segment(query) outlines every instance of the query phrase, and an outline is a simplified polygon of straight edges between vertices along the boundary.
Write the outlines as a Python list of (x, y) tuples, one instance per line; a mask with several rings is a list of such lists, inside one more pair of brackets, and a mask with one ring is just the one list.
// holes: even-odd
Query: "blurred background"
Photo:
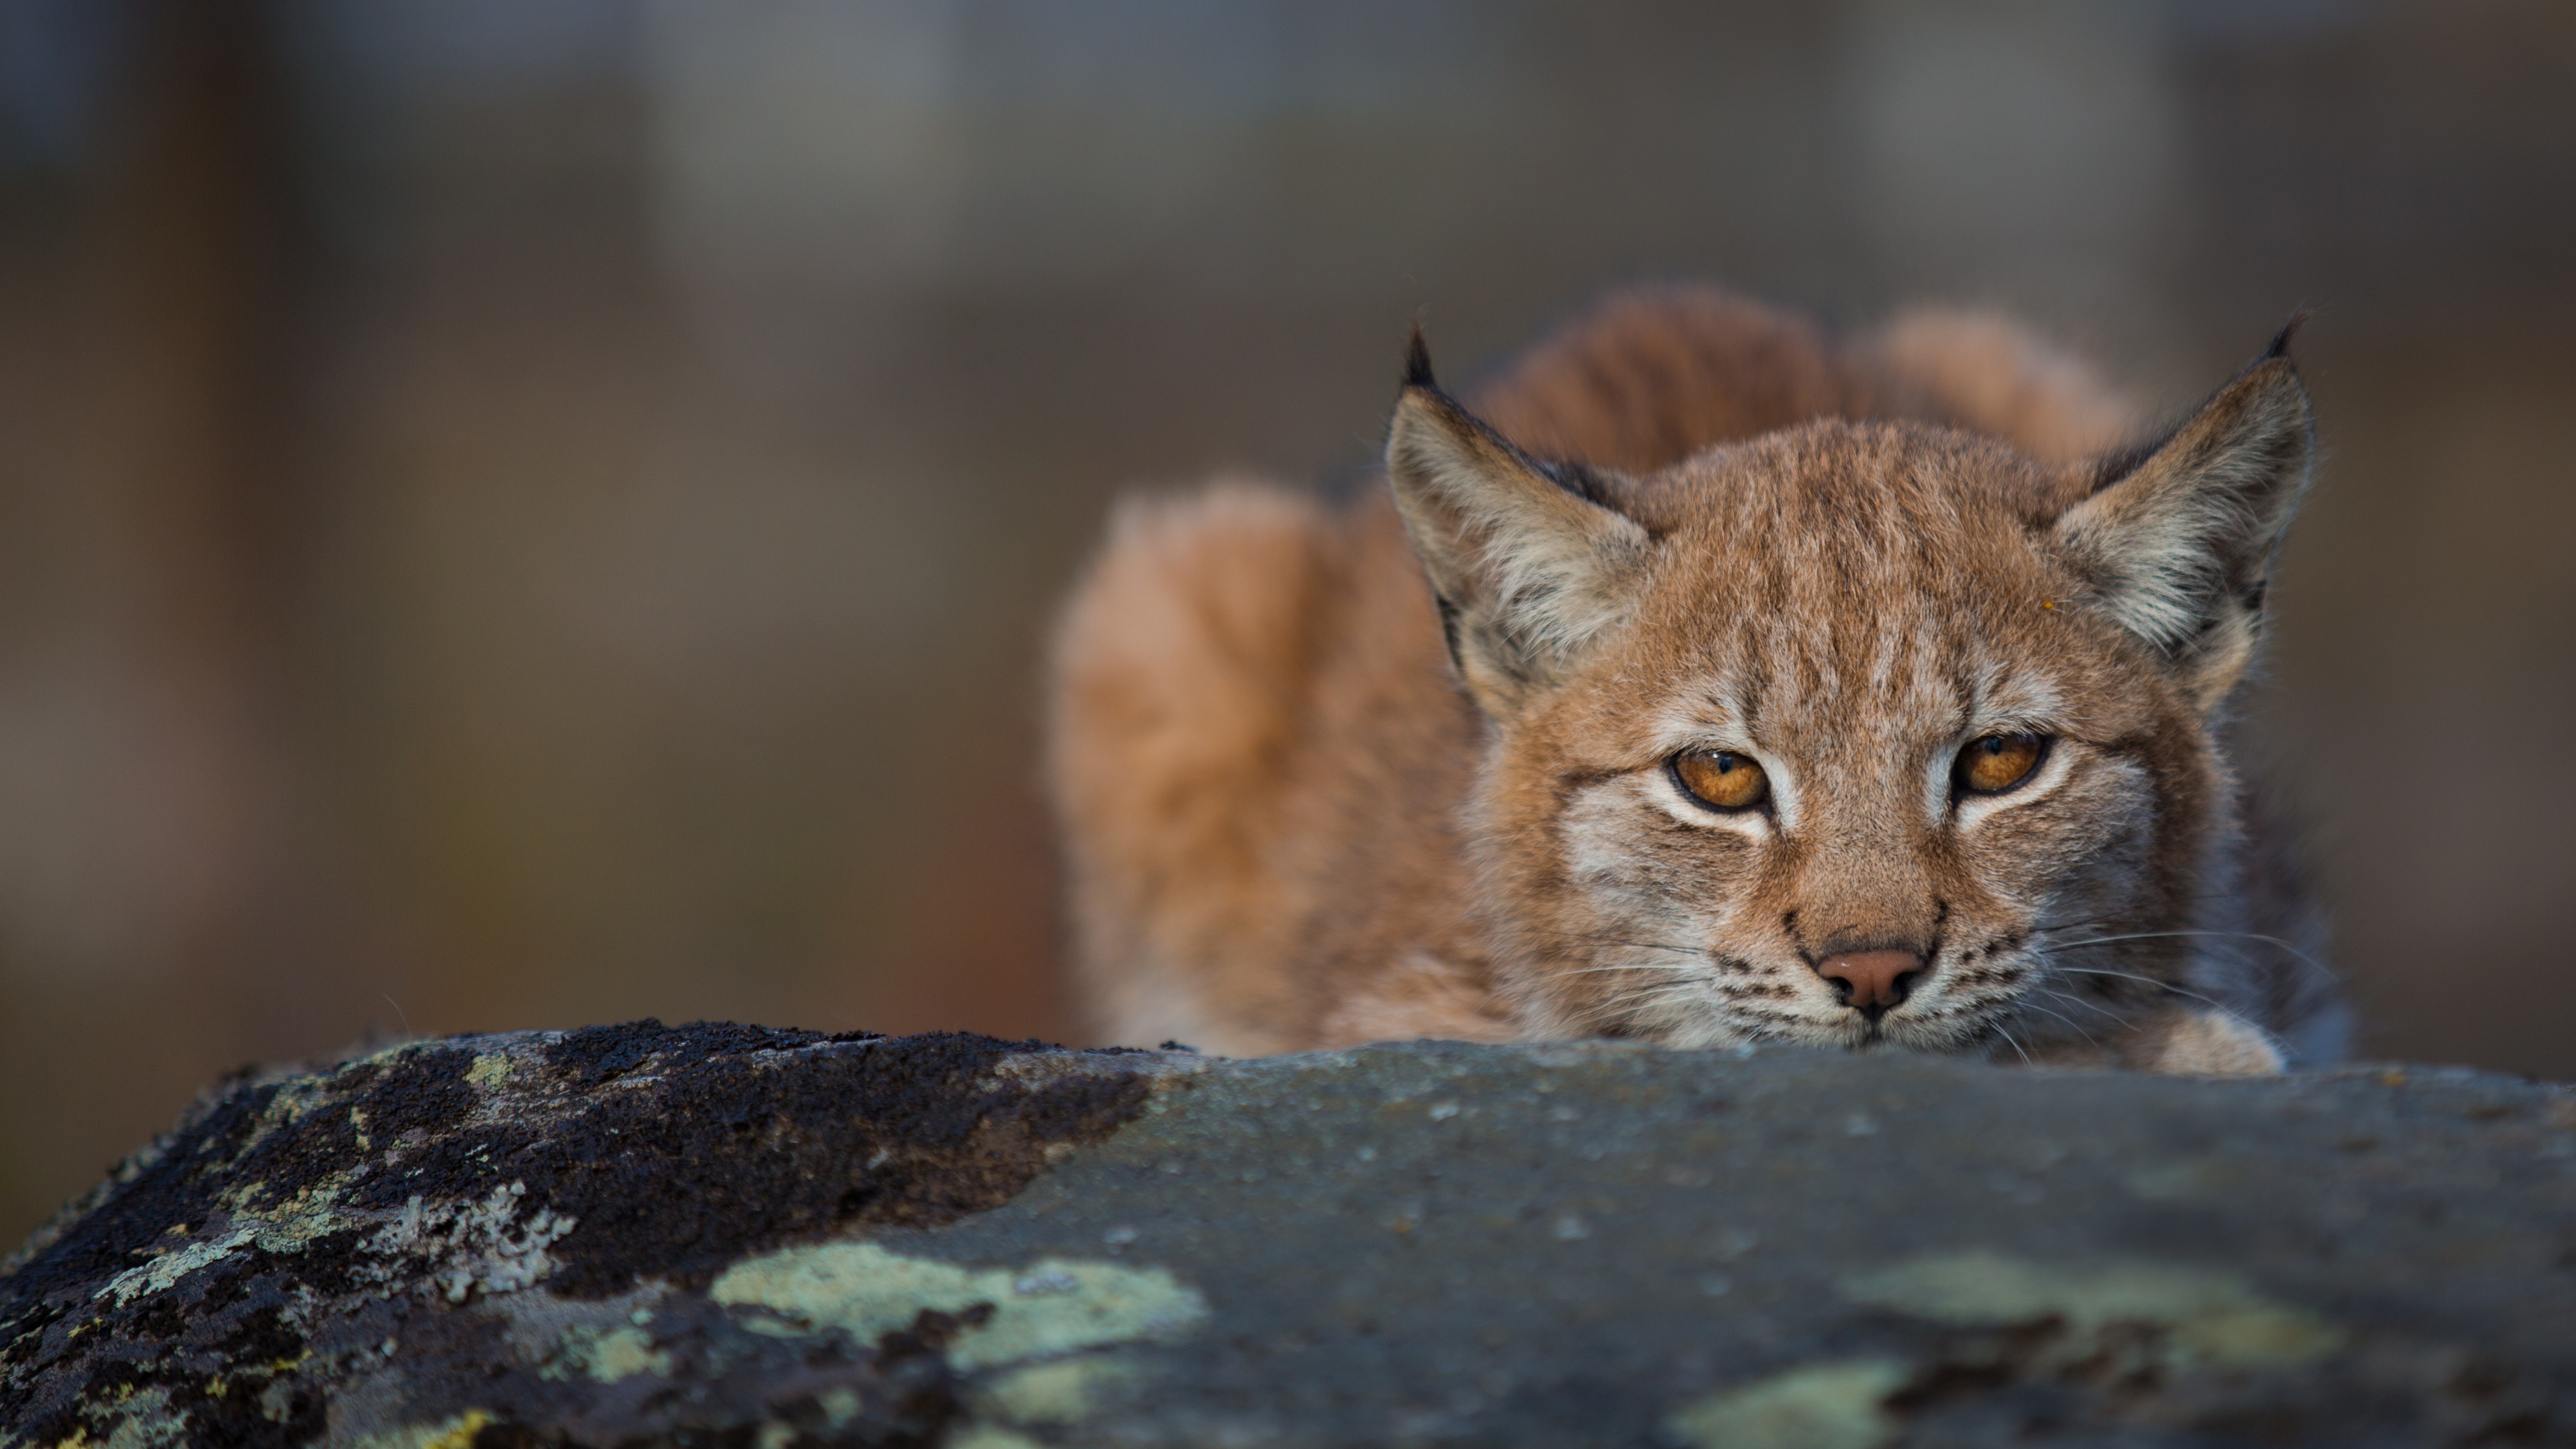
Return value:
[(1368, 465), (1409, 315), (1426, 307), (1445, 375), (1467, 378), (1607, 286), (1710, 277), (1857, 327), (1914, 298), (2003, 303), (2078, 345), (2161, 410), (2193, 402), (2303, 304), (2320, 310), (2301, 342), (2330, 460), (2287, 556), (2271, 680), (2250, 698), (2251, 745), (2308, 823), (2374, 1053), (2576, 1077), (2576, 475), (2576, 8), (2469, 0), (1713, 4), (1700, 0), (856, 0), (0, 0), (0, 1246), (166, 1123), (219, 1072), (386, 1035), (710, 1016), (824, 1028), (1065, 1034), (1056, 874), (1037, 788), (1037, 665), (1049, 619), (1116, 493), (1237, 469), (1327, 483)]

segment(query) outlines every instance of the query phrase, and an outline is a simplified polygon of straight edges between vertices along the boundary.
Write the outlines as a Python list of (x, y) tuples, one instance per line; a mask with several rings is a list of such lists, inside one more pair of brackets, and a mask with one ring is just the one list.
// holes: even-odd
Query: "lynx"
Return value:
[(2141, 444), (2134, 417), (2084, 366), (1997, 317), (1929, 312), (1841, 341), (1792, 316), (1708, 290), (1619, 296), (1531, 351), (1463, 404), (1439, 388), (1417, 326), (1388, 431), (1382, 484), (1346, 506), (1250, 481), (1220, 482), (1191, 498), (1127, 501), (1063, 620), (1053, 661), (1051, 779), (1068, 849), (1078, 982), (1105, 1036), (1253, 1055), (1426, 1035), (1484, 1041), (1621, 1037), (1680, 1047), (1781, 1043), (1976, 1055), (2003, 1062), (2251, 1075), (2339, 1055), (2347, 1019), (2289, 860), (2220, 743), (2228, 703), (2258, 649), (2274, 553), (2312, 472), (2311, 410), (2282, 336), (2179, 425)]

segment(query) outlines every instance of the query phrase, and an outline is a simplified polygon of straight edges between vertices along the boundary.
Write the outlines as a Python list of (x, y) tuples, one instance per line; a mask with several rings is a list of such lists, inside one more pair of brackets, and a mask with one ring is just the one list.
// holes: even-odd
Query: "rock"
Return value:
[(2576, 1443), (2576, 1093), (2472, 1072), (2377, 1068), (2256, 1082), (2032, 1072), (1913, 1057), (1425, 1043), (1239, 1063), (1174, 1052), (1077, 1052), (956, 1035), (895, 1038), (651, 1024), (410, 1043), (316, 1073), (236, 1079), (27, 1245), (0, 1278), (0, 1441), (12, 1445), (944, 1444), (992, 1449), (1033, 1445), (1690, 1444), (1738, 1446)]

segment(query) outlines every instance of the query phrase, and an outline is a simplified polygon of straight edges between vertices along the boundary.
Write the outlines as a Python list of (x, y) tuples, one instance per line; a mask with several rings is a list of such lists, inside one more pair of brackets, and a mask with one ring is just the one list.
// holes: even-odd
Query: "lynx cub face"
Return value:
[(1477, 906), (1501, 948), (1503, 991), (1548, 1034), (1637, 1036), (1680, 1046), (1765, 1041), (1950, 1050), (1986, 1045), (2119, 1035), (2173, 1002), (2164, 963), (2189, 958), (2187, 935), (2146, 951), (2104, 952), (2187, 918), (2223, 777), (2206, 721), (2242, 673), (2256, 636), (2273, 546), (2309, 474), (2309, 411), (2278, 346), (2157, 448), (2103, 464), (2048, 468), (1987, 438), (1915, 425), (1821, 421), (1705, 452), (1635, 480), (1532, 460), (1438, 392), (1418, 350), (1387, 453), (1394, 496), (1432, 579), (1459, 671), (1494, 727), (1468, 818), (1484, 880)]
[(1251, 484), (1127, 509), (1066, 619), (1056, 659), (1053, 779), (1066, 830), (1082, 986), (1105, 1036), (1246, 1054), (1423, 1034), (1491, 1040), (1613, 1035), (1683, 1046), (1776, 1041), (2209, 1072), (2265, 1071), (2338, 1053), (2344, 1017), (2329, 974), (2288, 938), (2312, 924), (2283, 853), (2267, 844), (2212, 729), (2259, 642), (2272, 558), (2311, 469), (2309, 406), (2281, 339), (2165, 438), (2116, 452), (2128, 418), (2068, 362), (1995, 318), (1933, 317), (1847, 345), (1725, 294), (1682, 290), (1623, 297), (1536, 350), (1468, 408), (1439, 389), (1417, 335), (1388, 433), (1385, 491), (1344, 510)]

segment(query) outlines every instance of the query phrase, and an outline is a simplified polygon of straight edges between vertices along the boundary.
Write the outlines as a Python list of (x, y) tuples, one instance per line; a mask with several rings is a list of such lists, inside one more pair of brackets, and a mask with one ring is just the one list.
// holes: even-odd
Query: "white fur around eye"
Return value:
[[(2054, 737), (2035, 774), (2001, 793), (1989, 795), (1959, 794), (1956, 806), (1956, 827), (1965, 832), (1996, 813), (2043, 798), (2052, 793), (2070, 776), (2082, 747), (2060, 737)], [(1957, 767), (1958, 751), (1972, 741), (1962, 740), (1941, 763), (1936, 787), (1945, 802), (1953, 793), (1952, 777)]]

